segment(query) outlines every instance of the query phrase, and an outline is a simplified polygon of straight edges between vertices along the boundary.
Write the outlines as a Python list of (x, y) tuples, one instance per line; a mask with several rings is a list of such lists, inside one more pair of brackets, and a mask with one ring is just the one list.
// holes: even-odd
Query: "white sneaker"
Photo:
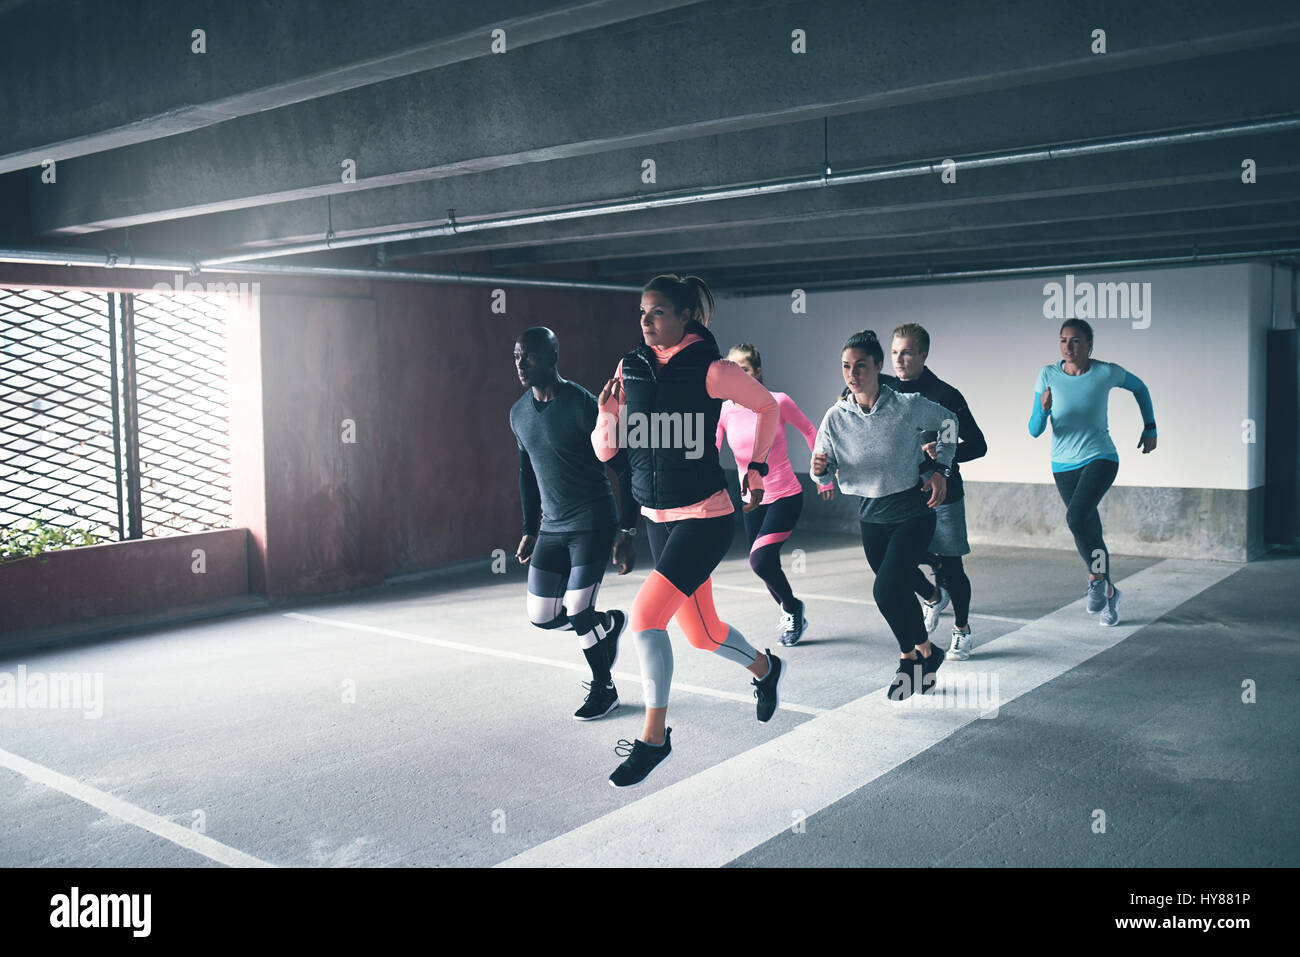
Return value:
[(948, 657), (954, 660), (969, 660), (971, 651), (971, 639), (972, 631), (963, 631), (954, 626), (952, 633), (951, 645), (947, 653)]
[(927, 634), (932, 633), (937, 627), (939, 614), (950, 604), (950, 595), (942, 586), (938, 585), (939, 598), (933, 602), (922, 599), (923, 615)]

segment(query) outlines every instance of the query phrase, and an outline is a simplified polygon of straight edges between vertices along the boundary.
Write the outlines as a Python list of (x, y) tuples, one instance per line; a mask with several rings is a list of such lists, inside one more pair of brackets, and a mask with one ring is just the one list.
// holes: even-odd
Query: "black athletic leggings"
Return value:
[(790, 536), (802, 511), (803, 499), (802, 492), (776, 500), (769, 504), (761, 504), (750, 512), (741, 512), (750, 547), (749, 562), (752, 569), (764, 582), (771, 596), (789, 612), (798, 604), (788, 580), (781, 568), (780, 552), (784, 542)]
[(935, 582), (933, 585), (920, 569), (916, 568), (914, 589), (917, 595), (928, 601), (935, 593), (935, 583), (941, 584), (950, 595), (957, 625), (962, 628), (967, 627), (972, 591), (972, 586), (967, 576), (960, 556), (942, 556), (934, 554), (926, 554), (922, 559), (922, 563), (929, 565), (934, 570)]
[(1104, 542), (1098, 504), (1111, 486), (1117, 474), (1119, 463), (1108, 459), (1095, 459), (1080, 468), (1064, 472), (1054, 472), (1054, 478), (1059, 492), (1067, 507), (1067, 524), (1074, 537), (1076, 548), (1091, 572), (1103, 572), (1106, 580), (1110, 581), (1110, 567), (1109, 554)]
[(663, 523), (646, 520), (647, 535), (656, 570), (684, 595), (691, 596), (707, 580), (730, 548), (735, 532), (734, 514), (719, 517), (680, 520)]
[(920, 604), (912, 589), (913, 577), (935, 531), (936, 517), (933, 510), (927, 509), (925, 513), (901, 522), (886, 524), (860, 523), (864, 553), (876, 577), (873, 592), (875, 602), (888, 623), (903, 654), (928, 640)]
[(611, 549), (616, 530), (612, 526), (604, 529), (569, 532), (540, 532), (529, 562), (528, 581), (528, 608), (531, 622), (541, 628), (556, 630), (570, 624), (580, 636), (591, 634), (601, 614), (595, 610), (596, 595), (610, 560)]

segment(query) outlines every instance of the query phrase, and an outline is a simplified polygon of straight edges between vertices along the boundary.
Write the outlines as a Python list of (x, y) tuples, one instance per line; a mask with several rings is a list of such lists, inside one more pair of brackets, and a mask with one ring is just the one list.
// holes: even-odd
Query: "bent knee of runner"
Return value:
[(894, 583), (882, 575), (877, 575), (873, 587), (873, 599), (878, 607), (883, 608), (892, 605), (897, 599)]
[(534, 626), (545, 629), (557, 629), (565, 627), (569, 622), (562, 600), (557, 597), (546, 597), (529, 593), (527, 597), (527, 608), (529, 620)]
[(706, 622), (695, 608), (689, 605), (690, 613), (685, 613), (685, 607), (675, 618), (691, 646), (707, 651), (716, 651), (725, 641), (730, 627), (714, 617), (713, 623)]
[(1085, 530), (1095, 518), (1099, 521), (1099, 513), (1095, 507), (1083, 508), (1069, 507), (1066, 513), (1066, 521), (1068, 528), (1072, 531), (1078, 531)]
[(638, 591), (629, 614), (629, 625), (632, 630), (638, 632), (653, 629), (666, 629), (673, 615), (686, 597), (682, 592), (657, 570), (652, 570)]

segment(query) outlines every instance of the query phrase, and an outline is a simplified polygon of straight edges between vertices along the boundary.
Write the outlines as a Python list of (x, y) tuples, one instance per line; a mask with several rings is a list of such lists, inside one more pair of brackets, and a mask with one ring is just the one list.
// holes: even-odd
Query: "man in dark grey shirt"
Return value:
[(521, 563), (529, 563), (528, 610), (531, 622), (540, 628), (574, 630), (593, 675), (585, 702), (573, 716), (580, 720), (593, 720), (611, 713), (620, 704), (611, 674), (626, 617), (623, 611), (596, 612), (596, 595), (611, 553), (622, 575), (633, 569), (636, 555), (632, 544), (638, 511), (631, 494), (629, 462), (622, 451), (609, 463), (619, 476), (620, 507), (624, 526), (615, 538), (619, 524), (609, 479), (590, 442), (598, 414), (595, 397), (581, 386), (558, 375), (558, 339), (545, 326), (526, 329), (514, 345), (514, 361), (521, 384), (529, 388), (510, 410), (510, 423), (520, 454), (519, 484), (523, 510), (523, 535), (516, 554)]

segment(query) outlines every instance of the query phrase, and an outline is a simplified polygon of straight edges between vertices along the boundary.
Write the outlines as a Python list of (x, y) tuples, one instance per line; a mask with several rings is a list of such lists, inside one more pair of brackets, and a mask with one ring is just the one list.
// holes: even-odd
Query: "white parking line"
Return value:
[(0, 748), (0, 765), (41, 784), (63, 793), (110, 815), (214, 861), (232, 867), (272, 867), (276, 866), (225, 845), (207, 836), (131, 804), (119, 798)]
[[(975, 709), (914, 707), (891, 702), (879, 690), (802, 724), (789, 732), (504, 861), (497, 866), (530, 867), (575, 866), (722, 866), (800, 823), (806, 828), (816, 826), (808, 818), (918, 755), (980, 716)], [(1121, 625), (1100, 628), (1096, 616), (1085, 614), (1081, 599), (995, 640), (999, 650), (997, 670), (984, 672), (997, 677), (997, 708), (1080, 665), (1240, 569), (1232, 564), (1165, 560), (1122, 581)], [(973, 677), (981, 667), (978, 653), (968, 662), (953, 662), (941, 671), (940, 689), (960, 676)], [(719, 816), (692, 809), (726, 808), (725, 826), (719, 826)], [(1125, 615), (1140, 614), (1140, 621), (1124, 624)]]
[[(858, 604), (877, 608), (876, 602), (865, 599), (808, 593), (801, 592), (804, 598), (823, 601)], [(1022, 625), (1030, 624), (1033, 619), (1029, 619), (983, 614), (971, 612), (969, 617)], [(721, 589), (765, 595), (769, 594), (766, 589), (744, 586), (721, 584), (714, 580), (713, 585), (714, 589)]]
[[(298, 613), (285, 613), (285, 617), (315, 624), (376, 634), (443, 648), (587, 673), (587, 667), (577, 663), (432, 637), (381, 627)], [(753, 706), (754, 702), (753, 693), (728, 692), (706, 687), (681, 683), (674, 681), (672, 687), (673, 691), (687, 692), (722, 700), (741, 702)], [(779, 709), (816, 716), (826, 714), (828, 709), (782, 701)], [(639, 685), (641, 676), (622, 672), (611, 672), (616, 680)]]

